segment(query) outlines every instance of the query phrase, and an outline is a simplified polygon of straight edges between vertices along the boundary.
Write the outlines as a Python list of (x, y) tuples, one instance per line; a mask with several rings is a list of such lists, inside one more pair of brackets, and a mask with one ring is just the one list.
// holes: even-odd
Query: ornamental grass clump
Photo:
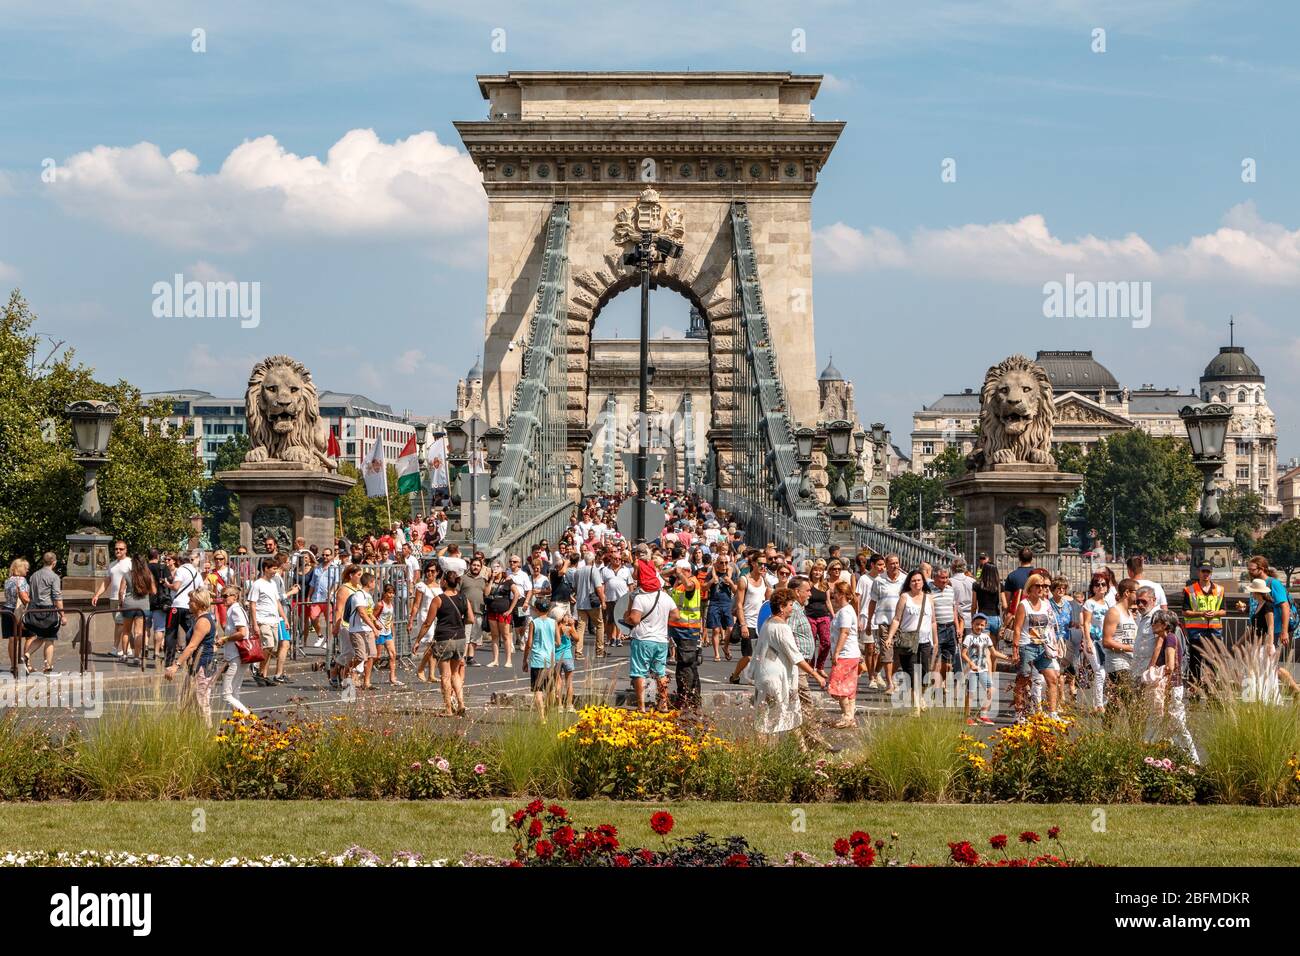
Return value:
[(962, 725), (957, 715), (931, 710), (916, 716), (901, 716), (870, 720), (863, 734), (860, 760), (865, 762), (865, 781), (869, 798), (892, 801), (913, 800), (943, 802), (961, 799), (965, 788), (963, 772), (964, 759), (958, 751)]
[(219, 755), (212, 731), (192, 708), (178, 711), (159, 696), (154, 707), (109, 706), (78, 745), (71, 771), (77, 779), (80, 796), (93, 799), (115, 800), (200, 798), (214, 795), (214, 771)]

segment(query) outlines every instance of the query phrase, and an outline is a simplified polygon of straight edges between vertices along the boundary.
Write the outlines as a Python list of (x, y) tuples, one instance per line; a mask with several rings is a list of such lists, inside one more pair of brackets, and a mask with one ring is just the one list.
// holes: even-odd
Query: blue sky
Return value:
[[(1289, 372), (1300, 356), (1295, 306), (1300, 280), (1300, 136), (1294, 116), (1300, 92), (1300, 7), (1292, 3), (1022, 0), (969, 2), (655, 3), (650, 19), (615, 6), (595, 17), (589, 4), (143, 2), (0, 0), (0, 287), (21, 287), (50, 335), (68, 342), (106, 378), (126, 377), (146, 390), (190, 386), (237, 394), (254, 359), (284, 350), (304, 359), (324, 388), (355, 390), (417, 413), (445, 413), (480, 346), (484, 300), (484, 204), (451, 122), (485, 115), (473, 75), (523, 69), (768, 69), (827, 74), (814, 108), (818, 118), (848, 121), (814, 196), (816, 349), (856, 382), (860, 414), (907, 434), (911, 411), (946, 391), (977, 385), (986, 366), (1013, 351), (1089, 347), (1125, 384), (1190, 385), (1226, 338), (1228, 313), (1236, 314), (1238, 339), (1263, 367), (1282, 436), (1280, 458), (1300, 454), (1300, 394)], [(261, 325), (242, 330), (234, 320), (154, 318), (152, 285), (175, 274), (261, 282)], [(1069, 272), (1104, 281), (1151, 281), (1155, 304), (1149, 329), (1122, 319), (1044, 319), (1042, 285)], [(598, 333), (630, 331), (634, 297), (623, 296), (604, 313)], [(685, 326), (685, 308), (656, 295), (656, 325)], [(943, 159), (956, 160), (956, 182), (941, 182)], [(192, 52), (193, 29), (205, 29), (207, 52)], [(1255, 161), (1256, 182), (1242, 182), (1242, 160)], [(1105, 53), (1092, 52), (1094, 28), (1105, 29)], [(54, 184), (40, 179), (45, 159), (57, 165)], [(492, 52), (495, 29), (505, 30), (506, 51)], [(792, 51), (793, 30), (806, 35), (806, 52)]]

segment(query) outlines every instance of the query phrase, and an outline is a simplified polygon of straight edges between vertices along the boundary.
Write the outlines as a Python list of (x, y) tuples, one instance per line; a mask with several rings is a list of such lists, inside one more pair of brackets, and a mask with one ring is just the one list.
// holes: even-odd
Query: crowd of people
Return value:
[[(399, 658), (409, 655), (418, 682), (440, 684), (445, 715), (465, 715), (465, 672), (472, 666), (526, 671), (537, 709), (573, 710), (574, 669), (626, 644), (634, 707), (670, 707), (668, 666), (676, 673), (676, 707), (701, 705), (700, 661), (733, 662), (728, 681), (753, 687), (758, 731), (775, 735), (794, 731), (804, 747), (823, 747), (813, 688), (837, 702), (836, 729), (855, 727), (860, 689), (880, 691), (898, 707), (961, 706), (968, 724), (992, 724), (999, 705), (999, 668), (1013, 672), (1011, 708), (1018, 721), (1038, 710), (1055, 717), (1065, 710), (1104, 712), (1110, 701), (1146, 691), (1161, 719), (1151, 733), (1166, 733), (1196, 757), (1186, 720), (1186, 694), (1205, 678), (1209, 650), (1223, 638), (1224, 590), (1206, 564), (1184, 590), (1182, 615), (1171, 613), (1163, 586), (1147, 577), (1141, 557), (1128, 558), (1123, 579), (1101, 564), (1086, 582), (1073, 582), (1037, 566), (1028, 548), (1005, 577), (984, 554), (973, 569), (960, 557), (946, 567), (903, 567), (898, 554), (862, 551), (848, 558), (836, 546), (811, 559), (769, 543), (751, 544), (729, 515), (692, 496), (662, 492), (665, 524), (656, 540), (636, 545), (617, 528), (618, 495), (583, 500), (559, 538), (495, 560), (449, 541), (442, 512), (398, 522), (378, 535), (319, 549), (298, 538), (291, 551), (269, 536), (257, 556), (223, 551), (132, 554), (121, 540), (90, 601), (110, 601), (115, 621), (111, 655), (128, 665), (155, 657), (169, 680), (188, 673), (194, 701), (206, 717), (212, 687), (220, 678), (223, 706), (246, 712), (239, 695), (246, 678), (266, 687), (286, 683), (285, 666), (294, 639), (328, 650), (329, 684), (349, 694), (374, 690), (378, 674), (399, 687)], [(60, 626), (67, 621), (52, 552), (31, 575), (25, 558), (12, 561), (1, 610), (13, 674), (50, 673)], [(1296, 606), (1264, 557), (1250, 558), (1247, 612), (1253, 636), (1270, 647), (1288, 645), (1297, 626)], [(1277, 679), (1296, 689), (1289, 673), (1279, 667)]]

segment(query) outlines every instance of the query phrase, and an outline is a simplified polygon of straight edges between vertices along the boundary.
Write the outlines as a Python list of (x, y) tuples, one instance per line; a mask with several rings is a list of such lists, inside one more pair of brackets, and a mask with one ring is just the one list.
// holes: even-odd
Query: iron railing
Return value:
[(497, 553), (518, 538), (520, 530), (550, 520), (561, 505), (570, 503), (565, 465), (568, 436), (567, 418), (566, 325), (564, 319), (568, 279), (569, 204), (563, 200), (555, 202), (547, 224), (540, 280), (523, 367), (507, 424), (502, 456), (493, 484), (494, 495), (486, 538), (490, 552)]
[(958, 556), (957, 552), (942, 548), (918, 539), (911, 534), (890, 529), (884, 529), (855, 518), (852, 523), (853, 538), (859, 550), (865, 549), (875, 553), (888, 554), (893, 553), (898, 555), (902, 566), (909, 569), (918, 567), (923, 560), (936, 567), (947, 567)]

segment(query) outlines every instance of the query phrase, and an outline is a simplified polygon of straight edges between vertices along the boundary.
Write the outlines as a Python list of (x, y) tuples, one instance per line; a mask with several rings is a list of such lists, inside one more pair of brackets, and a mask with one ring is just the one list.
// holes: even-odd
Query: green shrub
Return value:
[(568, 798), (571, 794), (574, 765), (574, 750), (559, 739), (558, 734), (564, 725), (558, 715), (541, 722), (532, 716), (520, 715), (508, 721), (502, 730), (491, 737), (487, 745), (497, 767), (497, 776), (505, 792), (512, 795), (542, 794), (556, 798)]
[(70, 761), (76, 753), (78, 738), (75, 731), (64, 732), (21, 723), (11, 714), (0, 717), (0, 801), (61, 799), (75, 797), (79, 791), (78, 781), (70, 771)]

